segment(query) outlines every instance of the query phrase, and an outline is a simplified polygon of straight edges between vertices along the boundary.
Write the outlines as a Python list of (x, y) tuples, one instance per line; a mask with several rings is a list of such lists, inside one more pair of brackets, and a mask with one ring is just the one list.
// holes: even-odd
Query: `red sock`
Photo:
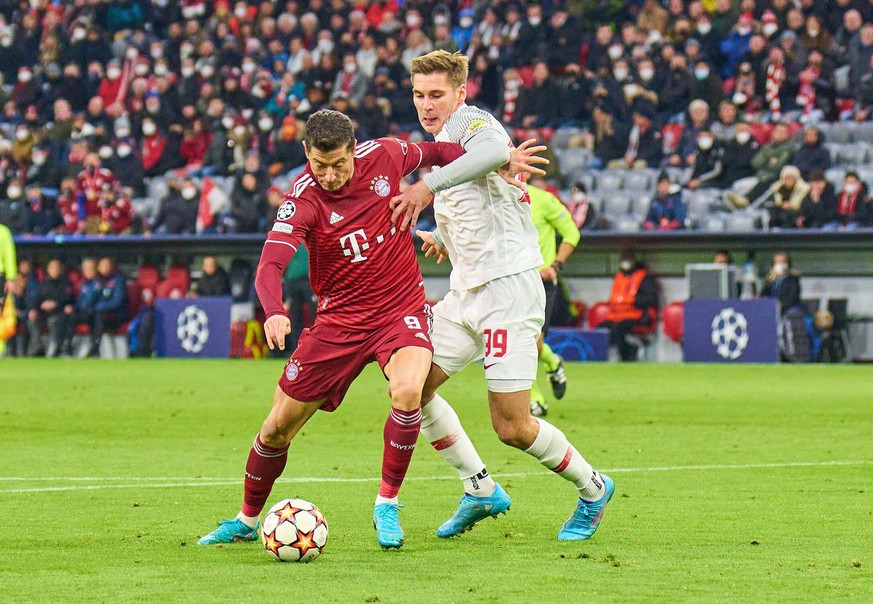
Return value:
[(384, 442), (382, 472), (382, 478), (379, 491), (380, 496), (386, 498), (393, 498), (397, 496), (408, 469), (418, 436), (422, 419), (420, 406), (411, 411), (403, 411), (392, 407), (385, 425), (383, 435)]
[(281, 474), (286, 464), (288, 447), (272, 448), (263, 444), (258, 433), (254, 442), (247, 461), (244, 485), (244, 502), (242, 506), (242, 514), (252, 517), (258, 516), (263, 508), (275, 481)]

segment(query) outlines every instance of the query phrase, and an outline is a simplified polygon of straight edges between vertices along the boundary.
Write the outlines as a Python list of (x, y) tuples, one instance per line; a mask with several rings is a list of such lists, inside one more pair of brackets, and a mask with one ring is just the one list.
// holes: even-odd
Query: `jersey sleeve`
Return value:
[(464, 154), (463, 147), (456, 143), (431, 142), (410, 143), (400, 139), (392, 138), (378, 139), (397, 167), (402, 176), (406, 176), (421, 167), (429, 168), (435, 166), (445, 166)]
[(256, 291), (267, 318), (285, 313), (282, 301), (282, 277), (287, 266), (314, 223), (315, 214), (307, 203), (286, 195), (285, 200), (278, 210), (274, 224), (267, 236), (258, 266), (255, 282)]
[(450, 141), (457, 143), (466, 148), (467, 143), (475, 136), (481, 132), (489, 129), (498, 130), (504, 133), (502, 129), (497, 127), (492, 117), (488, 112), (473, 106), (464, 106), (450, 116), (445, 126), (446, 133)]

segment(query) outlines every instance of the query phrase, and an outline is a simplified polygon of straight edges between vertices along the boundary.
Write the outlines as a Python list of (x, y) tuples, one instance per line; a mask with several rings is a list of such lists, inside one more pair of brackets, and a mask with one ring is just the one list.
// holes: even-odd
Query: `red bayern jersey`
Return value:
[(263, 250), (256, 279), (256, 289), (268, 317), (284, 313), (281, 294), (281, 278), (285, 268), (302, 241), (306, 243), (309, 255), (311, 285), (318, 298), (317, 321), (350, 330), (372, 330), (420, 310), (426, 302), (421, 274), (410, 230), (401, 231), (391, 221), (390, 199), (398, 193), (401, 178), (421, 167), (448, 164), (464, 152), (459, 145), (448, 143), (410, 143), (390, 137), (357, 144), (354, 154), (354, 174), (348, 183), (336, 192), (324, 191), (308, 166), (287, 191)]

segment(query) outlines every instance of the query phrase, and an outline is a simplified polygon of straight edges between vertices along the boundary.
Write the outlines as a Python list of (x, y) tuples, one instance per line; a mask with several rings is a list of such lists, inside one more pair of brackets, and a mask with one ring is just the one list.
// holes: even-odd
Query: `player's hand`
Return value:
[(422, 250), (425, 254), (426, 257), (434, 256), (437, 264), (441, 264), (447, 256), (447, 252), (445, 248), (438, 243), (431, 232), (425, 231), (417, 230), (415, 234), (423, 240)]
[(541, 277), (544, 282), (553, 283), (557, 282), (557, 272), (554, 266), (549, 266), (540, 270)]
[(6, 293), (10, 294), (14, 294), (15, 292), (15, 285), (14, 280), (10, 279), (5, 282), (4, 289)]
[(547, 165), (551, 162), (545, 158), (534, 155), (539, 152), (545, 151), (547, 147), (543, 145), (536, 145), (536, 139), (528, 139), (522, 143), (516, 148), (511, 150), (509, 162), (497, 170), (498, 174), (514, 186), (526, 191), (524, 184), (514, 178), (516, 175), (522, 172), (531, 175), (546, 175), (545, 171), (535, 166), (538, 165)]
[(268, 346), (270, 350), (274, 350), (277, 345), (280, 350), (285, 350), (285, 336), (291, 333), (291, 323), (287, 316), (283, 315), (274, 315), (266, 320), (264, 324), (264, 330)]
[(393, 223), (397, 223), (401, 231), (405, 230), (409, 227), (415, 228), (418, 217), (422, 210), (432, 202), (434, 196), (424, 181), (420, 181), (409, 187), (404, 191), (390, 200), (389, 206), (393, 211), (391, 219)]

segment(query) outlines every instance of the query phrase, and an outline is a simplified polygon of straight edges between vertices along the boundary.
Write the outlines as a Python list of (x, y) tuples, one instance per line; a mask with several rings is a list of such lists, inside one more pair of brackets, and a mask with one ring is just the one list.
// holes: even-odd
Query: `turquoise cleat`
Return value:
[(495, 492), (491, 496), (479, 497), (466, 494), (461, 498), (459, 507), (451, 518), (438, 528), (436, 533), (438, 537), (446, 538), (463, 533), (471, 529), (480, 521), (488, 517), (496, 517), (500, 514), (504, 514), (510, 509), (511, 499), (502, 487), (497, 483)]
[(614, 482), (610, 477), (601, 474), (604, 481), (605, 493), (598, 501), (590, 502), (580, 499), (576, 509), (572, 515), (564, 524), (558, 535), (558, 540), (585, 540), (594, 535), (601, 521), (605, 507), (612, 497), (615, 490)]
[(376, 530), (378, 543), (385, 549), (394, 548), (400, 548), (404, 543), (405, 537), (399, 521), (398, 510), (403, 507), (401, 504), (383, 503), (375, 506), (373, 520), (375, 530)]
[(241, 541), (255, 541), (259, 539), (259, 534), (260, 522), (253, 529), (238, 519), (221, 520), (217, 529), (201, 538), (198, 542), (199, 545), (207, 545), (229, 543)]

